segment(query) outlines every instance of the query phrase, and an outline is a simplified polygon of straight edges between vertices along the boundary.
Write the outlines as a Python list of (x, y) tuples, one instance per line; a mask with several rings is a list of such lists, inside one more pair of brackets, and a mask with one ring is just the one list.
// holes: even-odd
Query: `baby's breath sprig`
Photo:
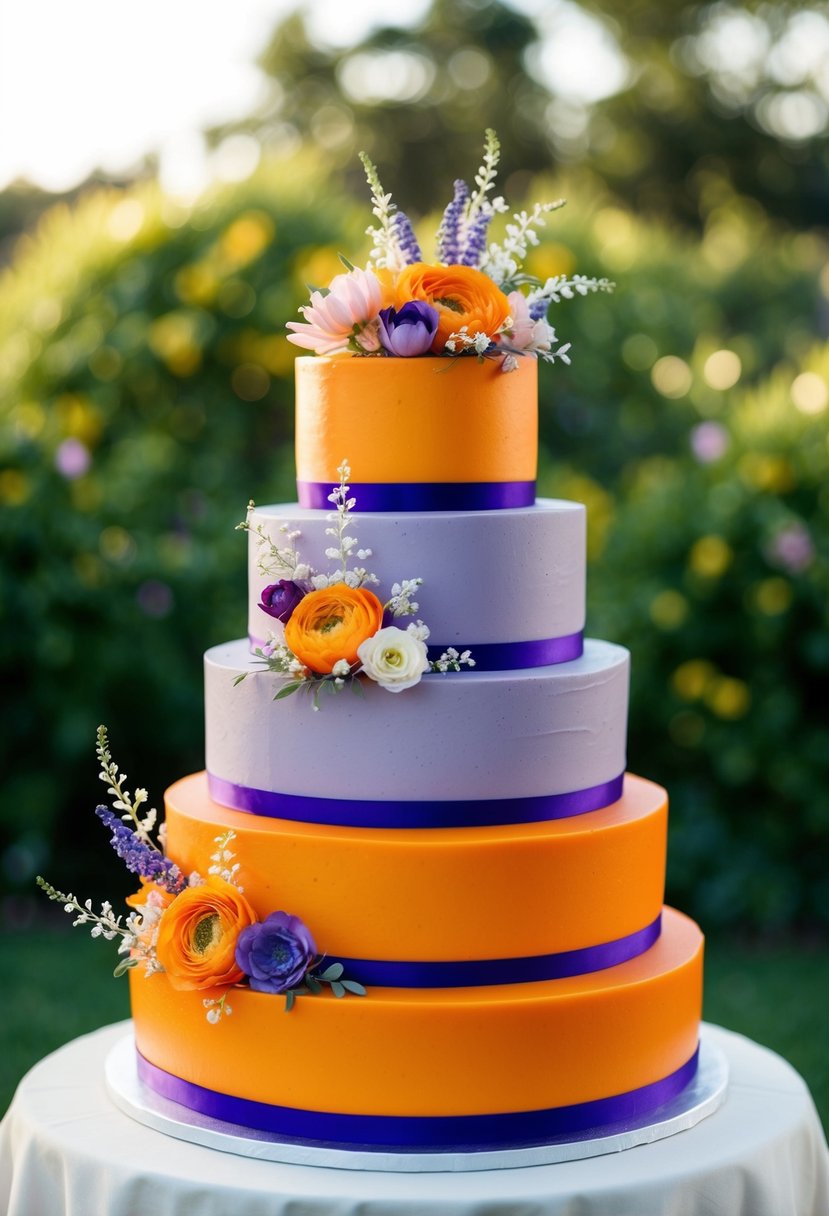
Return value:
[(125, 821), (132, 821), (135, 833), (142, 843), (161, 853), (159, 846), (151, 835), (157, 823), (157, 811), (151, 808), (143, 817), (139, 813), (139, 808), (147, 801), (148, 795), (146, 789), (137, 788), (133, 797), (123, 784), (128, 780), (126, 774), (120, 772), (110, 753), (107, 731), (105, 725), (100, 725), (97, 730), (96, 752), (101, 765), (99, 779), (107, 786), (108, 792), (113, 797), (113, 807), (121, 813), (121, 818)]
[(325, 556), (338, 562), (339, 568), (330, 575), (321, 574), (313, 576), (310, 581), (315, 591), (342, 583), (353, 588), (379, 583), (378, 578), (363, 567), (348, 568), (352, 557), (363, 560), (373, 555), (371, 549), (359, 548), (356, 536), (345, 534), (353, 522), (350, 514), (356, 504), (356, 499), (350, 496), (350, 487), (347, 483), (352, 472), (345, 459), (337, 469), (340, 482), (327, 497), (336, 509), (326, 517), (330, 525), (324, 532), (337, 542), (325, 550)]
[(543, 317), (550, 303), (558, 303), (563, 299), (572, 299), (576, 295), (585, 296), (590, 293), (601, 292), (612, 293), (616, 285), (610, 279), (575, 275), (569, 278), (563, 273), (547, 279), (543, 285), (540, 284), (529, 291), (526, 298), (531, 318)]
[(227, 1002), (228, 993), (224, 992), (221, 997), (217, 999), (211, 998), (203, 998), (203, 1006), (206, 1010), (206, 1017), (208, 1022), (212, 1024), (218, 1024), (223, 1016), (230, 1017), (233, 1012), (232, 1008)]
[(513, 222), (506, 225), (506, 237), (499, 243), (491, 243), (480, 265), (480, 269), (507, 293), (513, 288), (530, 245), (537, 246), (540, 240), (535, 229), (545, 224), (545, 215), (566, 205), (564, 198), (546, 203), (536, 203), (530, 212), (523, 210), (513, 214)]
[(209, 857), (212, 863), (208, 869), (208, 874), (218, 876), (228, 883), (235, 886), (241, 893), (245, 890), (237, 880), (240, 863), (232, 861), (236, 854), (230, 850), (229, 845), (236, 837), (235, 831), (229, 829), (213, 839), (218, 849)]
[(449, 647), (437, 659), (430, 662), (430, 670), (434, 672), (445, 673), (449, 671), (460, 671), (463, 666), (474, 667), (475, 662), (471, 655), (471, 651), (467, 649), (462, 652), (453, 647)]
[(300, 563), (295, 540), (302, 534), (299, 529), (290, 529), (286, 523), (278, 529), (288, 543), (282, 548), (267, 534), (263, 522), (253, 526), (250, 518), (255, 508), (255, 502), (250, 500), (247, 507), (246, 518), (236, 525), (236, 530), (243, 531), (256, 536), (258, 553), (257, 566), (259, 573), (267, 577), (286, 576), (295, 581), (303, 581), (309, 579), (313, 573), (310, 567), (304, 563)]
[(473, 352), (482, 357), (491, 344), (491, 339), (484, 331), (469, 332), (468, 326), (464, 325), (457, 331), (451, 333), (445, 344), (445, 351), (451, 355), (459, 355), (468, 352)]
[(384, 606), (384, 609), (390, 611), (394, 617), (409, 616), (414, 614), (419, 608), (419, 603), (412, 598), (424, 581), (420, 578), (406, 579), (399, 583), (394, 583), (391, 590), (391, 596)]

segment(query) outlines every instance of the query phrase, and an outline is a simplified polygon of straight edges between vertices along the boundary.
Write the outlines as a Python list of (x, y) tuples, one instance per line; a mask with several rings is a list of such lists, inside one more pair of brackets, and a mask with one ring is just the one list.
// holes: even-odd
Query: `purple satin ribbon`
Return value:
[[(475, 662), (475, 670), (486, 672), (508, 670), (517, 670), (554, 665), (580, 658), (583, 652), (583, 630), (576, 633), (554, 638), (508, 643), (453, 643), (445, 645), (428, 645), (428, 658), (436, 661), (451, 645), (460, 653), (468, 649)], [(264, 640), (249, 635), (249, 641), (252, 648), (262, 648), (265, 644)]]
[[(459, 652), (469, 650), (475, 662), (475, 670), (487, 672), (509, 670), (515, 670), (554, 665), (580, 658), (583, 652), (583, 630), (573, 634), (552, 638), (510, 643), (492, 643), (450, 644)], [(427, 646), (429, 660), (437, 660), (449, 647), (445, 645), (431, 645)]]
[[(357, 502), (359, 512), (384, 512), (473, 511), (514, 508), (531, 506), (535, 503), (536, 482), (531, 481), (436, 483), (361, 483), (351, 485), (350, 492)], [(332, 511), (331, 499), (332, 485), (330, 481), (322, 482), (297, 481), (297, 494), (300, 507)]]
[(622, 963), (640, 955), (654, 944), (661, 932), (661, 914), (650, 925), (627, 936), (594, 946), (545, 955), (506, 959), (422, 962), (365, 960), (325, 954), (325, 966), (341, 962), (347, 977), (370, 987), (437, 988), (483, 986), (535, 982), (565, 978), (599, 971)]
[(450, 1116), (397, 1116), (341, 1114), (273, 1105), (217, 1092), (176, 1077), (152, 1064), (137, 1052), (139, 1079), (155, 1092), (180, 1105), (217, 1120), (265, 1132), (277, 1140), (352, 1150), (453, 1151), (502, 1150), (548, 1144), (556, 1139), (595, 1129), (607, 1134), (619, 1125), (647, 1115), (678, 1095), (694, 1077), (698, 1064), (698, 1049), (686, 1063), (665, 1078), (622, 1094), (572, 1105), (522, 1112)]
[(492, 826), (539, 822), (583, 814), (609, 806), (621, 798), (624, 774), (590, 788), (551, 795), (509, 799), (404, 801), (386, 800), (354, 800), (296, 795), (256, 789), (236, 784), (208, 773), (208, 786), (211, 799), (222, 806), (260, 816), (310, 823), (361, 828), (435, 828)]

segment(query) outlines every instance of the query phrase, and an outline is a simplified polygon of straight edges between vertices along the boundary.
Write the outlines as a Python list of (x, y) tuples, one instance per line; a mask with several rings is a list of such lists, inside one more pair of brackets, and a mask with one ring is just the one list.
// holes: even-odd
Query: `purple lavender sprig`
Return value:
[(459, 264), (472, 267), (479, 267), (486, 250), (486, 240), (493, 213), (489, 207), (485, 207), (475, 215), (467, 231), (463, 249), (458, 259)]
[(407, 265), (423, 261), (423, 255), (409, 219), (405, 213), (398, 210), (392, 218), (392, 227), (400, 251), (405, 258)]
[(117, 814), (104, 805), (99, 805), (96, 809), (96, 813), (103, 823), (112, 833), (110, 842), (118, 855), (125, 863), (128, 869), (143, 878), (153, 882), (172, 894), (177, 896), (187, 885), (187, 881), (176, 864), (139, 839), (138, 835), (121, 820)]
[(454, 197), (444, 210), (437, 236), (439, 261), (445, 265), (459, 264), (461, 254), (460, 241), (462, 219), (469, 197), (469, 190), (465, 181), (458, 179), (454, 183)]
[(528, 306), (528, 311), (530, 318), (534, 321), (546, 318), (550, 302), (548, 298), (542, 297), (531, 302)]

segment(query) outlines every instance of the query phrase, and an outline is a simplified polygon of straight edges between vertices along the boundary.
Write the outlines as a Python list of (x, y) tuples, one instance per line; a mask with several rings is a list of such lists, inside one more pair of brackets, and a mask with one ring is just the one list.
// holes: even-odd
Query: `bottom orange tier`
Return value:
[(201, 992), (174, 991), (163, 974), (146, 977), (136, 969), (130, 975), (136, 1042), (141, 1056), (158, 1070), (215, 1094), (302, 1112), (329, 1112), (334, 1116), (428, 1118), (546, 1111), (610, 1098), (653, 1086), (680, 1070), (690, 1076), (701, 1014), (703, 938), (697, 926), (685, 916), (666, 907), (659, 941), (639, 957), (605, 970), (568, 979), (477, 988), (417, 989), (372, 988), (365, 997), (305, 996), (286, 1015), (282, 998), (240, 987), (228, 993), (233, 1015), (208, 1024)]

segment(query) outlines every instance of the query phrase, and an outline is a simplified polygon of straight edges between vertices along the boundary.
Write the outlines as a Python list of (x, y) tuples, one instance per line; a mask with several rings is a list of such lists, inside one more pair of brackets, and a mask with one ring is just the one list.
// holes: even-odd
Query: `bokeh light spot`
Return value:
[(829, 399), (829, 386), (824, 378), (815, 372), (803, 372), (794, 379), (790, 392), (792, 401), (797, 409), (804, 414), (811, 415), (819, 414), (826, 410)]
[(674, 691), (684, 700), (692, 701), (702, 698), (709, 687), (717, 677), (716, 669), (708, 660), (696, 659), (687, 661), (679, 666), (674, 672), (671, 681)]
[(793, 597), (793, 590), (790, 583), (779, 576), (763, 580), (752, 587), (749, 594), (749, 598), (752, 605), (756, 610), (765, 615), (772, 616), (780, 615), (787, 611), (791, 604)]
[(657, 627), (666, 631), (670, 631), (679, 628), (687, 618), (689, 611), (688, 601), (682, 594), (672, 589), (666, 589), (655, 596), (650, 605), (650, 615), (652, 620)]
[(734, 386), (739, 379), (742, 371), (742, 366), (740, 358), (733, 350), (721, 349), (713, 353), (706, 359), (703, 370), (703, 376), (709, 386), (717, 390), (724, 391)]
[(263, 367), (257, 364), (248, 363), (241, 365), (234, 370), (231, 377), (231, 383), (233, 390), (238, 397), (245, 401), (258, 401), (265, 397), (269, 390), (271, 382), (270, 377)]
[(698, 539), (691, 548), (689, 559), (689, 565), (693, 573), (704, 578), (717, 578), (721, 576), (733, 561), (733, 551), (726, 541), (719, 535), (709, 535)]
[(751, 695), (748, 686), (741, 680), (729, 677), (720, 677), (708, 688), (705, 694), (705, 702), (718, 717), (728, 720), (735, 720), (745, 716), (751, 705)]
[(689, 365), (683, 360), (676, 356), (664, 356), (655, 363), (651, 371), (651, 379), (654, 386), (661, 395), (675, 400), (686, 395), (692, 386), (692, 374)]

